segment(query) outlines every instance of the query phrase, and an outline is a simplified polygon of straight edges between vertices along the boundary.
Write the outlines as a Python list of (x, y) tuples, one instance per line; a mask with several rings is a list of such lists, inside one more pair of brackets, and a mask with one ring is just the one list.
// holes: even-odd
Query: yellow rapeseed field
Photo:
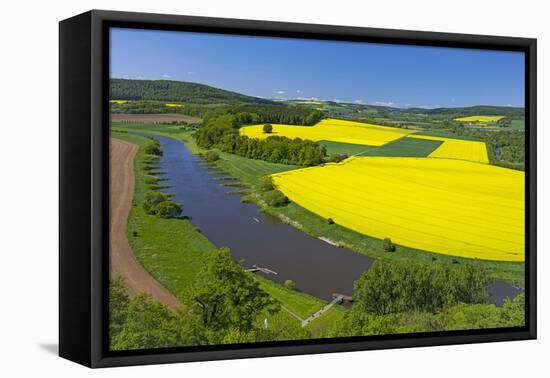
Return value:
[(170, 103), (166, 103), (165, 106), (168, 107), (184, 107), (184, 105), (182, 104)]
[(112, 104), (124, 104), (128, 102), (127, 100), (110, 100), (109, 102)]
[(427, 157), (440, 158), (451, 158), (483, 163), (489, 163), (487, 150), (485, 142), (473, 141), (438, 137), (418, 135), (412, 135), (411, 138), (441, 141), (444, 142)]
[(325, 140), (344, 143), (357, 144), (373, 146), (379, 146), (413, 133), (415, 131), (356, 122), (334, 119), (326, 119), (313, 126), (300, 126), (277, 124), (272, 124), (274, 132), (267, 134), (263, 132), (263, 124), (242, 127), (240, 131), (242, 135), (246, 135), (252, 138), (258, 138), (262, 139), (271, 136), (284, 136), (290, 138), (300, 138), (315, 141)]
[(447, 159), (378, 157), (352, 157), (341, 163), (289, 171), (272, 175), (275, 185), (295, 203), (325, 218), (331, 218), (338, 224), (366, 235), (381, 239), (388, 237), (396, 244), (448, 255), (499, 261), (524, 261), (524, 172), (460, 160)]
[(453, 120), (460, 122), (478, 122), (482, 123), (495, 122), (505, 117), (503, 116), (492, 116), (476, 115), (474, 116), (470, 116), (466, 117), (456, 118)]

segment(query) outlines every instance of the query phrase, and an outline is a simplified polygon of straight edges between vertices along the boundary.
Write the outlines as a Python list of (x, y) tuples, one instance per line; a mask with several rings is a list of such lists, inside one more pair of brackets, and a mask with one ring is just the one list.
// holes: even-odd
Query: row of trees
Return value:
[(244, 271), (241, 266), (233, 261), (228, 249), (224, 248), (208, 257), (195, 282), (178, 296), (181, 304), (175, 313), (143, 293), (130, 299), (124, 287), (124, 282), (120, 279), (112, 281), (110, 287), (110, 344), (112, 350), (122, 350), (197, 345), (236, 343), (308, 338), (312, 335), (295, 321), (279, 319), (265, 327), (262, 319), (277, 316), (281, 306), (258, 287), (258, 281)]
[(343, 321), (333, 325), (326, 336), (337, 337), (436, 331), (520, 326), (524, 324), (524, 294), (519, 295), (513, 300), (506, 299), (501, 308), (489, 303), (488, 283), (490, 278), (486, 271), (473, 265), (449, 266), (433, 265), (418, 263), (379, 260), (354, 283), (354, 303), (351, 310), (345, 317)]
[(318, 143), (298, 138), (294, 139), (277, 136), (271, 136), (265, 139), (261, 140), (240, 135), (238, 130), (234, 126), (234, 116), (225, 114), (212, 119), (205, 125), (200, 128), (195, 134), (196, 141), (199, 146), (206, 149), (215, 148), (244, 157), (278, 163), (311, 166), (321, 164), (326, 156), (326, 148)]
[(354, 283), (354, 296), (355, 306), (368, 313), (384, 315), (388, 314), (415, 311), (435, 313), (439, 309), (451, 306), (460, 303), (487, 303), (489, 296), (488, 292), (489, 276), (487, 271), (472, 265), (449, 266), (411, 262), (379, 260)]

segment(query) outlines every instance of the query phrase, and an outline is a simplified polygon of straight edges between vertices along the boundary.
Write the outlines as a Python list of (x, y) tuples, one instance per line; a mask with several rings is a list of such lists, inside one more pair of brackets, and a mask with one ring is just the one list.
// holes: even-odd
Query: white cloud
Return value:
[(188, 71), (187, 73), (188, 75), (192, 75), (195, 73), (192, 71)]
[(372, 102), (371, 105), (381, 106), (385, 106), (392, 107), (397, 105), (394, 102), (390, 101), (374, 101), (376, 102)]
[(276, 91), (275, 93), (280, 94), (285, 94), (285, 91), (279, 90), (280, 91)]
[(428, 109), (433, 109), (441, 107), (438, 105), (420, 105), (418, 106), (417, 107), (417, 108)]
[(300, 97), (296, 98), (297, 100), (308, 101), (323, 101), (325, 100), (321, 100), (315, 97)]
[(296, 93), (302, 93), (302, 92), (299, 88), (298, 90), (297, 88)]
[(165, 78), (170, 78), (171, 76), (167, 74), (163, 74), (162, 77)]
[(353, 101), (354, 103), (359, 104), (363, 104), (364, 103), (363, 100), (357, 99)]

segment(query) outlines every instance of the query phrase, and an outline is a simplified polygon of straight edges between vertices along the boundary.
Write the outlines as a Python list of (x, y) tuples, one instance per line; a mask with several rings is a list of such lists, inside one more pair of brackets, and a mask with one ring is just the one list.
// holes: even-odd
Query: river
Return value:
[[(239, 195), (228, 194), (236, 187), (219, 185), (230, 181), (215, 180), (225, 175), (208, 170), (198, 156), (191, 154), (182, 142), (168, 137), (149, 135), (160, 141), (163, 154), (159, 164), (159, 170), (165, 173), (158, 176), (167, 179), (161, 184), (171, 186), (165, 192), (174, 194), (174, 200), (184, 205), (183, 214), (212, 242), (218, 247), (229, 247), (234, 260), (243, 260), (243, 267), (250, 268), (255, 264), (278, 273), (274, 274), (257, 273), (281, 284), (289, 278), (296, 283), (296, 289), (326, 300), (332, 299), (332, 293), (352, 294), (354, 281), (372, 265), (372, 259), (310, 236), (268, 214), (262, 213), (255, 204), (241, 203)], [(501, 305), (505, 297), (513, 297), (521, 291), (501, 281), (490, 284), (489, 290), (492, 296), (492, 302)]]

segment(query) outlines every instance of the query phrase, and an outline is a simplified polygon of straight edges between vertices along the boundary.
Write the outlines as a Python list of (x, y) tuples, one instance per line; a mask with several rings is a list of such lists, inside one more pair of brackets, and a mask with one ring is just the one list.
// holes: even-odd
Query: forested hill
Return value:
[(110, 99), (115, 100), (152, 100), (172, 102), (182, 102), (200, 104), (271, 104), (275, 106), (276, 102), (228, 91), (197, 83), (165, 80), (140, 80), (118, 79), (110, 79), (110, 90), (111, 88)]

